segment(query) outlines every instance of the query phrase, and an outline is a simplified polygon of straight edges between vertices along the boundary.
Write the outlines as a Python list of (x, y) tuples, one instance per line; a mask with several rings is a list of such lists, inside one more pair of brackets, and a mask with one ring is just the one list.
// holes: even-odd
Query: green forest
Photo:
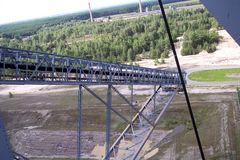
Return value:
[[(20, 33), (16, 36), (10, 36), (1, 31), (0, 45), (10, 47), (38, 51), (68, 55), (91, 59), (101, 60), (120, 63), (129, 62), (146, 58), (156, 59), (161, 58), (163, 59), (167, 57), (170, 51), (170, 46), (161, 15), (149, 15), (149, 16), (138, 18), (131, 20), (123, 20), (104, 22), (96, 22), (92, 23), (87, 21), (73, 20), (40, 27), (32, 32), (30, 32), (26, 35)], [(210, 52), (216, 51), (216, 45), (220, 38), (218, 34), (213, 28), (217, 29), (219, 26), (213, 17), (204, 9), (196, 9), (194, 10), (189, 10), (173, 11), (168, 13), (169, 21), (174, 41), (177, 41), (177, 37), (184, 35), (184, 39), (182, 53), (184, 55), (196, 54), (204, 49)]]
[[(33, 34), (36, 34), (38, 30), (42, 28), (57, 25), (67, 23), (65, 22), (76, 21), (74, 20), (81, 21), (79, 20), (85, 21), (89, 20), (89, 12), (87, 11), (83, 11), (81, 12), (80, 12), (69, 14), (53, 17), (39, 19), (26, 21), (24, 22), (19, 22), (1, 25), (0, 26), (0, 37), (8, 38), (12, 38), (21, 36), (22, 37), (29, 36)], [(111, 15), (128, 13), (133, 12), (139, 12), (139, 10), (138, 3), (130, 3), (132, 4), (127, 4), (118, 6), (114, 6), (109, 8), (105, 8), (94, 10), (93, 11), (93, 16), (94, 18), (111, 16)], [(143, 8), (148, 7), (149, 10), (154, 10), (159, 9), (158, 2), (154, 0), (147, 0), (149, 1), (144, 1), (142, 2), (142, 6)], [(193, 0), (194, 2), (187, 2), (190, 0), (162, 0), (166, 7), (167, 7), (175, 2), (184, 2), (184, 4), (178, 4), (176, 3), (177, 6), (182, 5), (189, 5), (198, 3), (200, 2), (195, 2), (197, 0)]]

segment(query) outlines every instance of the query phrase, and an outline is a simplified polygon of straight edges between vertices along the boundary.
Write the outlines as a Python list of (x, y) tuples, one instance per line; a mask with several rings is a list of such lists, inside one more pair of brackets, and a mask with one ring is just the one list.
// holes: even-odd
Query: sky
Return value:
[(39, 18), (43, 17), (47, 17), (64, 14), (68, 13), (72, 13), (87, 10), (88, 8), (88, 2), (91, 2), (91, 5), (92, 9), (96, 9), (106, 7), (113, 6), (121, 4), (125, 4), (134, 2), (138, 2), (138, 0), (0, 0), (0, 24), (2, 24), (20, 21)]

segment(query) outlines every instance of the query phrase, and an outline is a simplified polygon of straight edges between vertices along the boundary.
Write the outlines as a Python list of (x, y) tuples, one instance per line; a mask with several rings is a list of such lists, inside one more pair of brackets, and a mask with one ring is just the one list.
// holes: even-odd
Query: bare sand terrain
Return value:
[[(218, 31), (219, 35), (222, 36), (222, 41), (218, 44), (217, 49), (214, 53), (210, 53), (210, 54), (203, 50), (200, 54), (187, 56), (182, 56), (181, 53), (181, 41), (177, 43), (176, 44), (176, 49), (179, 59), (182, 68), (187, 71), (190, 70), (198, 68), (202, 68), (202, 69), (206, 68), (217, 67), (231, 67), (236, 66), (240, 67), (240, 48), (237, 44), (225, 30), (222, 30)], [(175, 61), (172, 53), (170, 53), (170, 57), (166, 59), (165, 60), (166, 64), (154, 65), (154, 60), (146, 60), (138, 61), (137, 63), (141, 66), (153, 68), (176, 68)]]

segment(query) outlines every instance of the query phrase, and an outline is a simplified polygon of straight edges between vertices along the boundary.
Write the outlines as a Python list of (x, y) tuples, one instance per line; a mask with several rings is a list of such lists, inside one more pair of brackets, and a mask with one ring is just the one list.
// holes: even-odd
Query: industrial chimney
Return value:
[(93, 18), (92, 13), (91, 6), (90, 2), (88, 2), (89, 10), (90, 18), (91, 22), (93, 22)]
[(141, 0), (139, 0), (139, 12), (142, 13), (142, 4)]

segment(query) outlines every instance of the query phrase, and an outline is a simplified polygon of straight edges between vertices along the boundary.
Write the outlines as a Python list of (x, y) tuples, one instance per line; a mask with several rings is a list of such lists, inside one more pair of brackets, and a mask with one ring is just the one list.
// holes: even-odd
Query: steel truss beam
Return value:
[(116, 64), (107, 62), (90, 60), (83, 59), (52, 54), (48, 54), (39, 52), (35, 52), (26, 50), (15, 49), (3, 47), (0, 46), (0, 84), (32, 84), (65, 85), (109, 85), (107, 84), (116, 85), (160, 85), (176, 85), (180, 84), (179, 74), (177, 72), (133, 66), (122, 64)]

